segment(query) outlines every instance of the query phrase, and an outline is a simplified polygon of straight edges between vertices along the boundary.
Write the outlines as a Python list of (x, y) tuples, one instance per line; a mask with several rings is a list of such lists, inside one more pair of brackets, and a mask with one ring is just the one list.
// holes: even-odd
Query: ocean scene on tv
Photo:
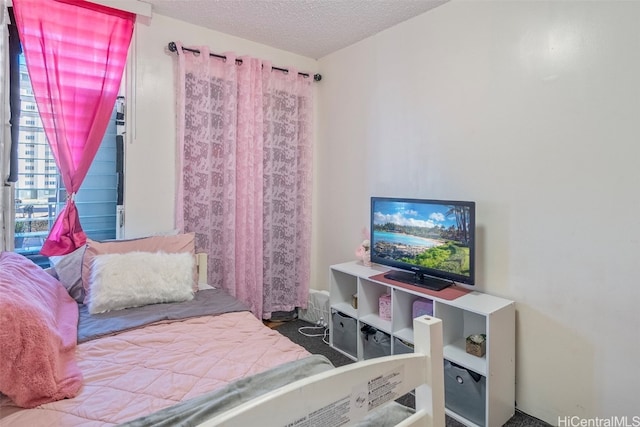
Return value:
[(471, 237), (469, 207), (438, 204), (410, 203), (378, 200), (374, 206), (372, 238), (373, 250), (379, 257), (466, 276), (470, 276), (469, 265), (469, 245)]

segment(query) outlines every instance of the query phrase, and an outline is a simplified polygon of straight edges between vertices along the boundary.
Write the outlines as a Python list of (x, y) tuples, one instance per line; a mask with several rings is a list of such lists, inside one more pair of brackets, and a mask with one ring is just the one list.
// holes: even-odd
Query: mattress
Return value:
[(0, 422), (1, 426), (112, 426), (144, 416), (225, 386), (241, 378), (265, 371), (284, 363), (307, 357), (310, 353), (277, 332), (266, 327), (248, 311), (242, 311), (215, 315), (189, 318), (184, 320), (169, 320), (111, 335), (79, 344), (76, 351), (78, 364), (85, 379), (79, 396), (42, 405), (34, 409), (17, 408), (5, 397), (0, 403)]

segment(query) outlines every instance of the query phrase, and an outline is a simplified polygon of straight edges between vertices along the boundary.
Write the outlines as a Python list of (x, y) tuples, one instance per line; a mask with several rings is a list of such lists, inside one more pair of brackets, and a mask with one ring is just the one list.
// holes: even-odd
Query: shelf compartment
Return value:
[(397, 289), (393, 289), (392, 296), (392, 310), (394, 327), (394, 331), (399, 330), (408, 329), (413, 330), (413, 303), (420, 298), (413, 294), (401, 291)]
[(441, 319), (445, 325), (444, 342), (445, 345), (455, 342), (472, 334), (487, 334), (486, 321), (486, 316), (456, 307), (438, 302), (434, 306), (434, 316)]
[(376, 328), (371, 327), (368, 333), (360, 329), (360, 337), (362, 341), (363, 359), (365, 360), (378, 357), (382, 357), (391, 355), (391, 336), (387, 333)]
[(394, 336), (393, 349), (393, 355), (398, 354), (413, 353), (414, 351), (413, 343), (412, 342), (410, 343), (401, 339), (400, 339), (396, 336), (395, 338)]
[(478, 425), (485, 425), (486, 413), (486, 377), (472, 370), (460, 366), (445, 359), (444, 363), (445, 407)]
[(398, 330), (393, 333), (394, 336), (400, 339), (409, 343), (414, 344), (414, 336), (413, 329), (412, 327), (410, 328), (405, 328)]
[(357, 311), (350, 303), (340, 302), (339, 303), (333, 304), (331, 307), (332, 309), (343, 313), (351, 317), (357, 317)]
[(357, 327), (357, 319), (334, 310), (331, 315), (331, 321), (332, 323), (330, 339), (331, 345), (354, 358), (357, 358), (358, 326)]
[(365, 315), (360, 317), (361, 322), (390, 334), (391, 332), (391, 321), (381, 318), (376, 312), (371, 314)]
[[(486, 316), (472, 312), (456, 307), (437, 302), (434, 306), (435, 313), (435, 317), (442, 319), (444, 327), (443, 330), (444, 358), (452, 361), (483, 375), (487, 375), (487, 365), (486, 356), (478, 357), (470, 354), (466, 352), (466, 337), (473, 334), (487, 334), (486, 321)], [(489, 345), (491, 338), (487, 336), (487, 344)]]
[(338, 270), (331, 270), (331, 276), (330, 278), (332, 283), (330, 295), (330, 306), (341, 306), (344, 304), (352, 306), (353, 300), (353, 296), (357, 294), (358, 286), (357, 287), (358, 281), (357, 277)]
[(470, 354), (466, 352), (466, 342), (463, 338), (455, 342), (444, 346), (443, 351), (444, 358), (452, 361), (485, 376), (487, 375), (487, 369), (486, 356), (478, 357)]
[[(366, 279), (362, 279), (359, 281), (360, 287), (358, 294), (358, 313), (361, 319), (369, 316), (374, 315), (382, 320), (386, 320), (380, 317), (379, 309), (380, 297), (389, 293), (389, 287)], [(390, 332), (390, 326), (387, 327), (387, 332)]]

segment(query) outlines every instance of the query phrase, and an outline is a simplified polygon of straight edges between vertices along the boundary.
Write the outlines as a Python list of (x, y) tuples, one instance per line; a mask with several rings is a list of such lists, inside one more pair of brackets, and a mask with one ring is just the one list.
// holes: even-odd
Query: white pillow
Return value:
[(137, 252), (130, 252), (121, 254), (105, 254), (95, 256), (92, 264), (91, 285), (91, 291), (88, 303), (89, 314), (93, 314), (150, 304), (193, 300), (193, 274), (195, 263), (195, 258), (191, 253)]

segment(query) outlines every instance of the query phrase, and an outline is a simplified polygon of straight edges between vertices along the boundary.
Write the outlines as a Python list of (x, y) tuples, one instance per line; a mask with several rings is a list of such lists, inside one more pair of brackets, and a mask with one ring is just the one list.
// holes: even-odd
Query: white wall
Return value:
[(640, 383), (640, 295), (636, 259), (640, 254), (640, 31), (640, 2), (476, 2), (455, 0), (319, 61), (324, 78), (319, 91), (317, 270), (316, 284), (328, 289), (328, 265), (351, 259), (360, 239), (360, 229), (368, 223), (370, 195), (476, 200), (479, 245), (477, 289), (517, 301), (517, 405), (524, 411), (557, 426), (559, 416), (602, 417), (639, 415), (637, 387)]

